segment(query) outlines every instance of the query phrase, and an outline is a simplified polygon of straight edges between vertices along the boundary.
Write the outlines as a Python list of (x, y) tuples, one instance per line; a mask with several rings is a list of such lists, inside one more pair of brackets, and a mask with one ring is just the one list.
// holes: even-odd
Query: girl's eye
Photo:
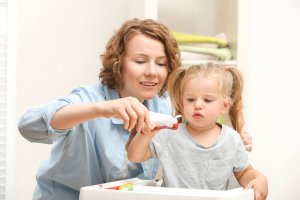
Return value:
[(210, 99), (209, 99), (207, 99), (203, 100), (207, 103), (210, 103), (214, 101)]
[(193, 98), (188, 98), (187, 101), (190, 102), (194, 102), (196, 100)]

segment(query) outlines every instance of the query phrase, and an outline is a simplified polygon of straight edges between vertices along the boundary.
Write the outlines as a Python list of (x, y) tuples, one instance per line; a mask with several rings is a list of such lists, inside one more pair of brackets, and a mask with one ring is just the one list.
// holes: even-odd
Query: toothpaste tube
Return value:
[[(174, 117), (170, 116), (172, 115), (158, 113), (154, 112), (149, 112), (150, 117), (150, 121), (158, 124), (160, 126), (156, 127), (156, 130), (165, 129), (165, 128), (172, 129), (174, 130), (178, 128), (178, 118), (182, 117), (180, 116), (182, 115), (178, 115)], [(122, 119), (111, 118), (115, 124), (122, 124), (124, 123)]]

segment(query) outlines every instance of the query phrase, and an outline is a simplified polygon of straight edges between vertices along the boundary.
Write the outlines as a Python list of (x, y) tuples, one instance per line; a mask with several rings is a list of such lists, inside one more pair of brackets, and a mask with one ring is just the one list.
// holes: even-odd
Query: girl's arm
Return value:
[(250, 165), (247, 168), (240, 172), (235, 172), (234, 174), (240, 185), (246, 188), (250, 188), (254, 189), (255, 196), (255, 200), (266, 200), (268, 193), (268, 183), (267, 179), (263, 174), (256, 170)]
[(151, 158), (152, 156), (151, 157), (150, 143), (153, 137), (158, 131), (156, 130), (157, 131), (154, 130), (155, 126), (156, 125), (152, 124), (151, 127), (144, 127), (141, 132), (136, 133), (136, 134), (131, 141), (128, 146), (127, 153), (128, 159), (133, 162), (142, 162)]

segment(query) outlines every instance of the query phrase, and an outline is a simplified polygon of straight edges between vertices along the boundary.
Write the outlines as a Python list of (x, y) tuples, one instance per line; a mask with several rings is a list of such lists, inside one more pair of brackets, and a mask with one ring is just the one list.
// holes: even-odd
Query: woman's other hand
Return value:
[(241, 132), (240, 134), (244, 145), (247, 151), (250, 152), (252, 151), (252, 137), (251, 135), (245, 127), (244, 127)]

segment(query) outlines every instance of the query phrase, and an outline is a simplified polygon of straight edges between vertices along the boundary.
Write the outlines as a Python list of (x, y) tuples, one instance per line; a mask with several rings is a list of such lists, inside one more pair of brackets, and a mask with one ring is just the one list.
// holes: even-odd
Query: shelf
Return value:
[(192, 65), (207, 63), (211, 62), (214, 63), (229, 65), (237, 66), (237, 60), (224, 60), (226, 61), (218, 60), (200, 60), (196, 59), (194, 60), (182, 60), (182, 62), (183, 66), (187, 66), (185, 67)]
[(229, 48), (232, 54), (232, 60), (227, 60), (223, 61), (205, 55), (199, 59), (190, 58), (182, 61), (183, 65), (186, 66), (193, 64), (205, 63), (210, 62), (214, 62), (236, 66), (238, 60), (240, 63), (240, 57), (241, 53), (240, 51), (241, 45), (238, 36), (239, 27), (238, 26), (239, 13), (240, 6), (239, 5), (239, 0), (183, 0), (173, 1), (175, 0), (129, 0), (129, 16), (133, 16), (141, 18), (152, 18), (164, 24), (172, 31), (176, 31), (184, 33), (199, 34), (199, 35), (215, 37), (218, 35), (224, 34), (229, 42)]
[(233, 59), (237, 60), (238, 38), (238, 24), (237, 26), (238, 18), (238, 0), (184, 0), (180, 0), (176, 1), (172, 0), (158, 0), (157, 9), (157, 20), (168, 26), (170, 30), (185, 33), (197, 34), (202, 35), (214, 37), (222, 33), (225, 34), (229, 42), (229, 47), (233, 55)]

